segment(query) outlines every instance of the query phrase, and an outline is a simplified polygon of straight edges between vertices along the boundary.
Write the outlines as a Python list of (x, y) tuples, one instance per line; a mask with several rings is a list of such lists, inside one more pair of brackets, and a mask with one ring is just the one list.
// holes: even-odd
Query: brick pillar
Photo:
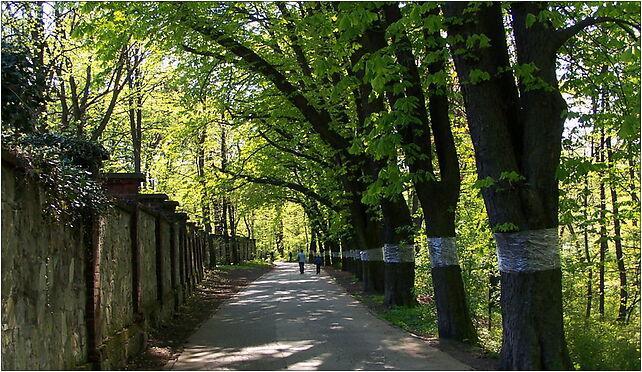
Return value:
[(163, 303), (164, 285), (164, 280), (165, 274), (163, 271), (163, 263), (165, 255), (169, 253), (163, 252), (162, 248), (163, 246), (162, 241), (161, 220), (160, 216), (164, 203), (169, 197), (165, 194), (136, 194), (136, 200), (143, 205), (156, 213), (155, 224), (156, 246), (156, 266), (157, 288), (157, 301), (161, 304)]
[(186, 222), (188, 218), (186, 213), (177, 213), (175, 216), (177, 222), (176, 226), (178, 230), (179, 239), (178, 254), (179, 280), (178, 284), (180, 288), (182, 301), (188, 296), (189, 291), (187, 263), (187, 252), (188, 248), (187, 229)]
[(139, 194), (140, 183), (145, 180), (145, 176), (140, 173), (105, 173), (100, 177), (106, 189), (108, 194), (118, 198), (127, 200), (130, 199), (136, 199)]
[(187, 252), (187, 263), (188, 281), (190, 292), (194, 289), (195, 285), (194, 260), (194, 249), (195, 245), (194, 232), (194, 228), (195, 224), (192, 222), (188, 222), (187, 225), (188, 247)]
[(88, 360), (95, 369), (100, 365), (101, 357), (98, 348), (102, 341), (101, 319), (100, 309), (101, 305), (101, 283), (100, 272), (101, 254), (99, 237), (100, 235), (100, 217), (95, 216), (87, 219), (83, 226), (83, 231), (85, 242), (88, 246), (89, 255), (86, 259), (86, 278), (87, 292), (86, 315), (87, 328), (88, 338), (87, 337)]
[(200, 283), (202, 276), (202, 270), (201, 272), (202, 266), (202, 240), (201, 231), (194, 227), (194, 241), (195, 239), (194, 260), (195, 265), (194, 267), (195, 279), (195, 283)]

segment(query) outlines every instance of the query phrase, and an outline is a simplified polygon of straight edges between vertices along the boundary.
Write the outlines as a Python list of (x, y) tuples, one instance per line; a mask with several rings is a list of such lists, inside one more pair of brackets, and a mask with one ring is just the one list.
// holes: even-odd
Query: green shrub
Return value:
[(39, 181), (45, 191), (45, 199), (43, 205), (43, 214), (56, 220), (66, 220), (72, 222), (87, 216), (104, 212), (110, 205), (109, 199), (106, 194), (102, 185), (95, 179), (103, 159), (107, 158), (107, 153), (99, 144), (80, 138), (49, 133), (27, 135), (5, 131), (2, 136), (2, 148), (14, 154), (24, 165), (28, 176)]
[(593, 319), (587, 319), (580, 317), (569, 317), (565, 321), (566, 334), (570, 355), (576, 369), (583, 370), (640, 370), (640, 331), (639, 324), (619, 325)]

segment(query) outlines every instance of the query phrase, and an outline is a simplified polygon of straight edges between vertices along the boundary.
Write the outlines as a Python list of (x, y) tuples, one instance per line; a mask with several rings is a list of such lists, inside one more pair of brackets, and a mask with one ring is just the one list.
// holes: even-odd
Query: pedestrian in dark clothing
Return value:
[(306, 259), (305, 255), (302, 250), (299, 251), (301, 252), (297, 254), (297, 257), (296, 257), (299, 264), (300, 271), (300, 275), (304, 273), (304, 266)]
[(316, 266), (316, 274), (320, 274), (320, 270), (322, 262), (322, 260), (320, 256), (316, 256), (314, 262)]
[(289, 252), (289, 262), (293, 261), (292, 260), (292, 252)]

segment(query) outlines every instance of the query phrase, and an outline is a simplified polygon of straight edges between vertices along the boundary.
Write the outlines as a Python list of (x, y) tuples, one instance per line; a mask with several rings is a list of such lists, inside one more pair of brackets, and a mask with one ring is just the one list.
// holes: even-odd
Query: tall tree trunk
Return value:
[[(589, 226), (585, 225), (583, 233), (583, 242), (585, 258), (588, 265), (587, 287), (586, 298), (587, 303), (586, 304), (585, 317), (590, 318), (592, 306), (593, 294), (593, 290), (592, 286), (593, 282), (593, 275), (592, 260), (590, 252), (589, 237)], [(583, 216), (585, 221), (588, 221), (588, 203), (589, 187), (588, 174), (584, 177), (584, 181), (583, 210)], [(591, 143), (591, 152), (593, 152), (593, 143)]]
[[(638, 195), (639, 187), (637, 186), (636, 177), (637, 172), (635, 170), (634, 161), (633, 157), (628, 159), (629, 167), (628, 172), (630, 185), (629, 186), (629, 192), (631, 196), (631, 200), (639, 206), (640, 200)], [(632, 226), (637, 227), (639, 222), (635, 219), (632, 219)]]
[(230, 229), (230, 234), (231, 238), (230, 242), (231, 248), (231, 262), (234, 264), (238, 264), (242, 261), (239, 252), (239, 241), (236, 230), (236, 223), (235, 208), (233, 204), (228, 202), (228, 225)]
[[(613, 221), (614, 243), (620, 284), (618, 314), (617, 321), (622, 322), (626, 322), (627, 310), (627, 301), (628, 297), (627, 290), (627, 276), (623, 253), (621, 230), (621, 222), (618, 205), (618, 197), (615, 183), (611, 178), (609, 185), (613, 215)], [(606, 146), (608, 163), (608, 167), (611, 172), (615, 172), (613, 164), (613, 151), (611, 147), (611, 139), (610, 136), (606, 139)]]
[(411, 193), (412, 206), (411, 209), (411, 214), (413, 222), (414, 230), (419, 232), (422, 227), (423, 223), (423, 213), (419, 213), (420, 202), (418, 197), (416, 191), (412, 190)]
[(130, 132), (132, 141), (134, 173), (141, 173), (141, 162), (142, 140), (142, 97), (133, 98), (132, 96), (129, 100), (130, 109), (129, 107)]
[(221, 197), (221, 215), (222, 229), (224, 245), (225, 254), (222, 261), (226, 264), (229, 264), (233, 262), (232, 258), (231, 249), (231, 239), (229, 234), (228, 223), (228, 201), (225, 195)]
[[(460, 175), (457, 155), (449, 119), (449, 107), (445, 86), (441, 83), (434, 83), (429, 87), (430, 95), (427, 108), (421, 80), (409, 38), (403, 33), (393, 39), (394, 52), (399, 62), (405, 69), (403, 79), (406, 84), (405, 96), (415, 98), (418, 106), (416, 110), (404, 114), (416, 117), (418, 123), (411, 121), (406, 125), (399, 125), (397, 129), (402, 139), (411, 172), (417, 174), (425, 173), (429, 176), (413, 178), (416, 193), (421, 203), (426, 221), (426, 232), (431, 258), (431, 269), (438, 319), (439, 337), (477, 343), (477, 335), (468, 310), (461, 272), (456, 252), (455, 235), (455, 211), (459, 197), (460, 183)], [(437, 76), (445, 71), (445, 61), (441, 58), (433, 58), (446, 44), (439, 32), (424, 32), (425, 53), (432, 61), (426, 65), (429, 74)], [(398, 3), (384, 6), (386, 22), (390, 25), (401, 20), (401, 14)], [(439, 167), (439, 180), (437, 180), (432, 163), (433, 156), (431, 134), (434, 139)], [(401, 95), (389, 94), (390, 106), (395, 107)], [(438, 13), (438, 8), (428, 13), (434, 15)]]
[(208, 267), (212, 268), (216, 266), (216, 251), (213, 244), (213, 239), (209, 238), (212, 231), (212, 223), (210, 205), (210, 199), (207, 187), (207, 183), (205, 177), (205, 144), (207, 137), (207, 130), (205, 125), (201, 130), (197, 144), (198, 148), (197, 157), (197, 175), (201, 190), (200, 202), (202, 213), (202, 224), (204, 227), (208, 244), (208, 250), (209, 258)]
[(127, 57), (127, 46), (123, 46), (120, 52), (120, 56), (115, 70), (114, 85), (108, 106), (97, 128), (92, 133), (90, 139), (93, 141), (97, 141), (101, 136), (110, 120), (116, 105), (120, 93), (125, 85), (120, 83), (122, 78)]
[(138, 49), (134, 48), (131, 56), (128, 56), (126, 62), (128, 74), (127, 73), (126, 82), (130, 90), (129, 105), (128, 111), (130, 124), (130, 133), (132, 142), (134, 173), (141, 173), (142, 130), (142, 80), (141, 72), (138, 61), (143, 58)]
[[(600, 227), (599, 232), (599, 272), (598, 295), (598, 310), (601, 318), (604, 318), (605, 314), (605, 265), (606, 253), (608, 249), (607, 220), (606, 213), (606, 198), (604, 176), (605, 175), (601, 174), (599, 184), (599, 190), (600, 194), (599, 203), (599, 211), (600, 219), (599, 223)], [(605, 139), (604, 128), (601, 128), (600, 133), (600, 140), (597, 155), (599, 162), (604, 163), (605, 159)]]
[[(506, 35), (500, 3), (485, 4), (475, 3), (474, 11), (462, 2), (446, 2), (442, 9), (448, 20), (448, 36), (459, 38), (450, 45), (464, 99), (469, 128), (475, 152), (479, 179), (492, 180), (492, 184), (482, 188), (482, 194), (495, 236), (501, 276), (501, 299), (503, 331), (499, 368), (508, 370), (519, 369), (568, 369), (572, 368), (564, 335), (558, 229), (558, 181), (556, 175), (561, 149), (561, 139), (566, 105), (559, 91), (555, 71), (558, 36), (552, 24), (537, 21), (530, 25), (528, 14), (540, 14), (543, 4), (513, 3), (510, 8), (517, 61), (520, 65), (533, 64), (539, 69), (533, 75), (547, 84), (548, 89), (530, 87), (521, 79), (517, 81), (511, 71)], [(484, 46), (466, 45), (473, 35), (485, 35), (490, 41)], [(548, 247), (535, 255), (531, 253), (535, 246)]]
[(316, 228), (315, 227), (311, 227), (311, 234), (310, 245), (308, 251), (308, 261), (310, 261), (310, 257), (314, 257), (313, 256), (317, 249), (317, 239), (318, 233)]
[[(359, 224), (363, 226), (363, 233), (359, 233), (356, 248), (349, 251), (345, 261), (346, 265), (351, 272), (363, 280), (364, 290), (370, 293), (383, 293), (386, 281), (383, 248), (384, 243), (383, 236), (382, 222), (379, 218), (375, 219), (367, 213), (368, 207), (359, 201), (354, 206), (364, 210), (353, 216), (353, 224)], [(357, 116), (361, 131), (368, 132), (368, 126), (367, 120), (373, 114), (382, 112), (384, 108), (382, 96), (371, 99), (372, 85), (364, 80), (365, 69), (355, 68), (367, 52), (374, 53), (385, 46), (384, 31), (380, 22), (375, 22), (357, 41), (364, 46), (350, 55), (351, 67), (348, 71), (360, 84), (353, 92), (357, 111)], [(371, 159), (363, 160), (359, 162), (361, 172), (376, 179), (379, 165)], [(359, 196), (365, 189), (365, 185), (352, 182), (359, 190)], [(377, 221), (377, 226), (372, 226), (372, 221)]]
[[(221, 225), (224, 243), (224, 247), (225, 253), (223, 259), (224, 264), (229, 264), (233, 262), (233, 258), (231, 252), (231, 241), (228, 228), (228, 199), (225, 192), (221, 197)], [(227, 169), (227, 155), (226, 134), (226, 130), (224, 126), (221, 126), (220, 145), (220, 157), (221, 165), (220, 167), (223, 171)]]
[(323, 247), (323, 253), (324, 251), (323, 260), (323, 266), (327, 266), (331, 265), (331, 257), (332, 247), (330, 239), (326, 236), (324, 240)]
[(284, 247), (283, 243), (284, 239), (284, 229), (282, 216), (279, 213), (279, 219), (277, 225), (277, 230), (275, 236), (275, 244), (277, 252), (282, 256), (284, 252)]
[(400, 194), (393, 199), (382, 201), (382, 210), (384, 222), (384, 279), (384, 306), (413, 306), (416, 302), (413, 294), (415, 269), (414, 258), (414, 237), (412, 231), (412, 222), (408, 207), (402, 195)]

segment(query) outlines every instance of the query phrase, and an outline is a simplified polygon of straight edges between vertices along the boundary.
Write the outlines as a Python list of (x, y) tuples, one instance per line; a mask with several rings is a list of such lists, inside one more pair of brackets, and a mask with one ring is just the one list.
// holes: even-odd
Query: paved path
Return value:
[(183, 352), (172, 367), (178, 370), (377, 370), (391, 369), (412, 370), (466, 370), (470, 367), (431, 347), (424, 341), (390, 325), (370, 314), (366, 308), (351, 297), (325, 273), (314, 275), (313, 265), (306, 265), (306, 274), (299, 274), (297, 263), (277, 263), (276, 269), (266, 274), (221, 306), (215, 315), (203, 324), (188, 341)]

